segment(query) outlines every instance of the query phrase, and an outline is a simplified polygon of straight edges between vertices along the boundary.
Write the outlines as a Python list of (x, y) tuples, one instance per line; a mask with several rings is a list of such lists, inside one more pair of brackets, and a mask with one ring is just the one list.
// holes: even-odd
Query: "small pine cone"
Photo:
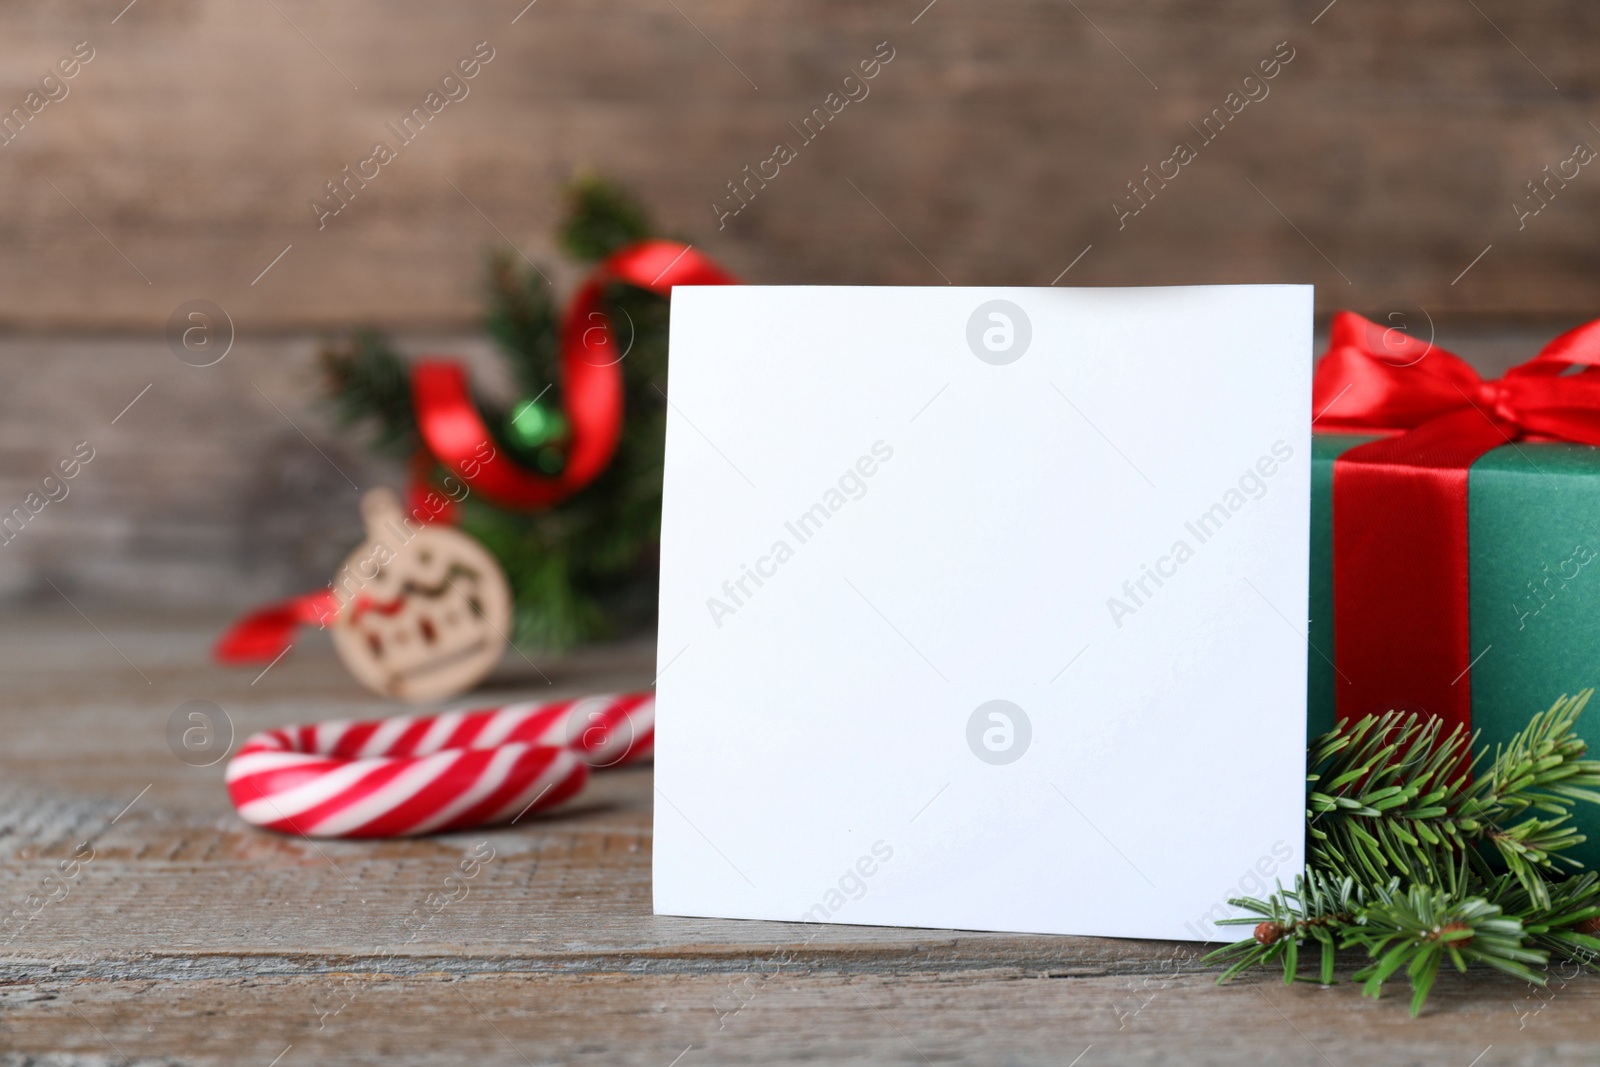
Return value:
[(1600, 935), (1600, 917), (1592, 917), (1579, 922), (1574, 925), (1574, 930), (1579, 933), (1592, 936)]
[(1282, 936), (1284, 932), (1283, 928), (1280, 924), (1270, 921), (1263, 921), (1254, 928), (1254, 939), (1263, 946), (1270, 946), (1277, 942)]

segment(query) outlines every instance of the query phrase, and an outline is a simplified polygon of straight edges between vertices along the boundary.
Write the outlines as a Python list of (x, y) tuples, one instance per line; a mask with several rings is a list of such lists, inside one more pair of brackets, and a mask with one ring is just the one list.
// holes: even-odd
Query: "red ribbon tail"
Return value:
[(1371, 442), (1348, 450), (1335, 461), (1333, 486), (1334, 656), (1337, 672), (1337, 712), (1340, 719), (1395, 710), (1422, 712), (1443, 719), (1446, 728), (1471, 725), (1471, 661), (1468, 574), (1468, 469), (1479, 456), (1506, 441), (1515, 430), (1468, 408), (1397, 437)]
[(218, 640), (213, 649), (214, 660), (224, 665), (239, 666), (272, 662), (286, 651), (293, 643), (296, 627), (302, 624), (325, 625), (337, 610), (337, 599), (331, 589), (320, 589), (257, 609), (238, 619)]

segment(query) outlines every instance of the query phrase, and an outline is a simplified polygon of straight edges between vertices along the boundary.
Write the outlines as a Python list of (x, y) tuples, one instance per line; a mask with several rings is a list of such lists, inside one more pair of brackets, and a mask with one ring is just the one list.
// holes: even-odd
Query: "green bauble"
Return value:
[(569, 433), (569, 423), (561, 411), (547, 407), (536, 400), (524, 400), (515, 405), (507, 420), (506, 432), (512, 440), (530, 449), (564, 441)]

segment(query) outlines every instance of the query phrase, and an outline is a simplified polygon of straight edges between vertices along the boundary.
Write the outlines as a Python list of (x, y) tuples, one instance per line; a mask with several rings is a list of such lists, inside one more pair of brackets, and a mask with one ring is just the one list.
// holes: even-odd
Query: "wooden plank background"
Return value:
[[(24, 330), (156, 330), (180, 301), (204, 296), (227, 308), (245, 333), (366, 321), (429, 330), (472, 322), (482, 250), (504, 238), (556, 271), (550, 236), (561, 183), (587, 165), (629, 183), (649, 200), (663, 224), (751, 279), (770, 283), (1047, 284), (1092, 244), (1064, 283), (1094, 285), (1261, 281), (1315, 281), (1321, 309), (1424, 305), (1437, 315), (1592, 315), (1600, 177), (1585, 167), (1520, 231), (1512, 206), (1581, 142), (1600, 145), (1592, 104), (1600, 79), (1591, 55), (1600, 9), (1581, 0), (1542, 4), (1280, 0), (1086, 2), (921, 0), (852, 4), (831, 0), (468, 1), (456, 4), (182, 0), (60, 0), (0, 7), (0, 103), (17, 102), (76, 41), (89, 41), (96, 57), (0, 153), (0, 322)], [(389, 131), (479, 41), (495, 52), (461, 101), (450, 104), (320, 232), (307, 203)], [(712, 208), (746, 164), (754, 166), (885, 40), (895, 60), (723, 230)], [(1295, 57), (1209, 146), (1193, 130), (1284, 40)], [(1199, 146), (1199, 157), (1120, 232), (1111, 204), (1183, 140)], [(1451, 283), (1488, 245), (1494, 249), (1457, 284)]]
[[(574, 802), (511, 827), (404, 842), (313, 842), (249, 829), (228, 808), (221, 766), (189, 767), (168, 749), (165, 730), (172, 711), (189, 699), (214, 700), (230, 717), (237, 734), (317, 717), (382, 715), (392, 710), (343, 675), (323, 637), (314, 637), (261, 677), (211, 667), (205, 653), (217, 618), (93, 615), (93, 623), (65, 609), (0, 619), (0, 861), (0, 905), (17, 909), (82, 841), (94, 854), (15, 937), (0, 940), (0, 1064), (10, 1067), (482, 1063), (631, 1065), (967, 1063), (1085, 1067), (1121, 1064), (1450, 1065), (1592, 1065), (1600, 1011), (1600, 978), (1583, 975), (1541, 991), (1491, 972), (1443, 973), (1422, 1019), (1409, 1020), (1401, 990), (1374, 1004), (1347, 981), (1359, 958), (1346, 960), (1336, 987), (1284, 986), (1270, 976), (1218, 989), (1191, 945), (1123, 940), (654, 917), (650, 906), (651, 770), (606, 771)], [(551, 683), (510, 665), (476, 696), (490, 702), (647, 686), (655, 672), (649, 643), (598, 649), (541, 665)], [(467, 854), (494, 852), (463, 898), (440, 909), (413, 939), (405, 922)]]

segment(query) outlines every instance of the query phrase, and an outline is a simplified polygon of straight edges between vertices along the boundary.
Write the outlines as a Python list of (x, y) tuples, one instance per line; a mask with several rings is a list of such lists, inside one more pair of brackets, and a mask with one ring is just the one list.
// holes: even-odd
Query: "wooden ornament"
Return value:
[(388, 489), (371, 490), (361, 503), (367, 538), (345, 561), (333, 582), (339, 608), (332, 632), (335, 649), (344, 665), (361, 684), (385, 696), (417, 703), (449, 698), (470, 689), (496, 666), (504, 650), (511, 618), (511, 597), (507, 580), (495, 559), (474, 539), (449, 525), (419, 522), (403, 513), (398, 497)]

